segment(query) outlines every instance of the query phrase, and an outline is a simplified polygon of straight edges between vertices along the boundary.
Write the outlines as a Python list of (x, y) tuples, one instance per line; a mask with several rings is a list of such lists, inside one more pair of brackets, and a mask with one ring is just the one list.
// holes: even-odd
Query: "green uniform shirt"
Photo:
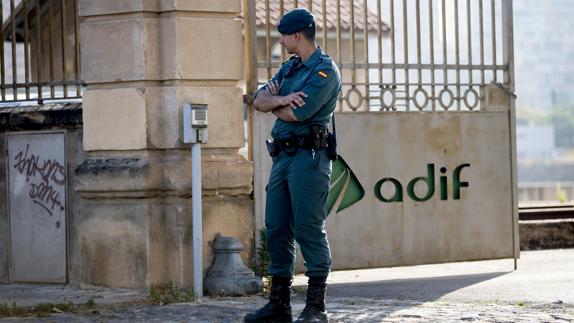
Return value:
[[(334, 110), (341, 90), (341, 84), (339, 71), (337, 67), (330, 57), (323, 52), (321, 48), (317, 48), (313, 53), (306, 61), (302, 61), (300, 57), (296, 56), (291, 57), (289, 61), (285, 62), (277, 73), (273, 76), (272, 81), (277, 81), (280, 85), (280, 95), (284, 96), (299, 91), (306, 93), (308, 97), (304, 98), (305, 104), (297, 108), (292, 108), (294, 114), (299, 122), (289, 122), (278, 119), (276, 120), (272, 130), (272, 138), (284, 138), (293, 135), (305, 135), (310, 133), (309, 127), (312, 125), (318, 125), (327, 126)], [(266, 84), (255, 94), (255, 98), (259, 92), (267, 88)]]

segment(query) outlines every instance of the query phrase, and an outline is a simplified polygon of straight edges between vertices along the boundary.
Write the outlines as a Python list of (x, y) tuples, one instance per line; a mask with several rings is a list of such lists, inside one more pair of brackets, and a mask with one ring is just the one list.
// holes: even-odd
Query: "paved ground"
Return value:
[[(328, 308), (330, 321), (335, 322), (574, 322), (574, 249), (522, 252), (517, 271), (513, 271), (513, 260), (499, 260), (338, 272), (331, 274), (328, 296)], [(135, 321), (158, 322), (240, 322), (246, 312), (265, 303), (263, 297), (221, 298), (204, 298), (200, 301), (162, 306), (135, 302), (146, 296), (129, 291), (95, 289), (79, 290), (50, 286), (0, 285), (0, 304), (30, 305), (49, 302), (54, 303), (69, 302), (84, 303), (91, 298), (97, 303), (96, 308), (83, 310), (78, 313), (53, 313), (48, 317), (5, 318), (1, 321), (36, 322), (122, 322)], [(304, 306), (304, 277), (297, 277), (294, 286), (294, 311), (297, 315)]]

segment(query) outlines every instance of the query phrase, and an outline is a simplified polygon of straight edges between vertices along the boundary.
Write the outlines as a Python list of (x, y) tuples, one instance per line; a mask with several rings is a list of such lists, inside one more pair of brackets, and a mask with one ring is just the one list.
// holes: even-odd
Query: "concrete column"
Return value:
[(182, 107), (185, 102), (208, 104), (209, 142), (203, 148), (203, 203), (204, 271), (211, 265), (213, 255), (209, 244), (217, 234), (238, 237), (246, 247), (242, 257), (249, 264), (253, 242), (252, 164), (237, 153), (244, 144), (242, 89), (237, 85), (243, 77), (243, 54), (239, 0), (206, 1), (202, 0), (80, 0), (82, 78), (88, 85), (83, 97), (84, 145), (88, 157), (77, 169), (77, 190), (82, 198), (79, 212), (82, 216), (79, 231), (81, 282), (90, 284), (144, 289), (152, 283), (173, 281), (176, 285), (192, 287), (191, 160), (189, 147), (182, 143)]

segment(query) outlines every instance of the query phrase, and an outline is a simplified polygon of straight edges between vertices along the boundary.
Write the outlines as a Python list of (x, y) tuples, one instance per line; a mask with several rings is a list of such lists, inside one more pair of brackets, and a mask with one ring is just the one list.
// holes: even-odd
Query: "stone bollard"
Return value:
[(218, 235), (214, 241), (214, 251), (215, 255), (213, 264), (207, 272), (205, 280), (205, 286), (209, 295), (216, 296), (239, 296), (252, 294), (256, 294), (262, 291), (263, 285), (262, 279), (255, 276), (253, 271), (248, 268), (243, 262), (240, 256), (243, 247), (239, 239), (231, 237), (226, 237)]

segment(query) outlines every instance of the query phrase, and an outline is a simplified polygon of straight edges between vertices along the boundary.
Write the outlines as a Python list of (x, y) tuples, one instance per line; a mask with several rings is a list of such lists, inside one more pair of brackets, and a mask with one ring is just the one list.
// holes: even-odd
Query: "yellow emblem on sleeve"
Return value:
[(328, 74), (327, 73), (323, 71), (319, 71), (318, 74), (324, 78), (328, 78)]

